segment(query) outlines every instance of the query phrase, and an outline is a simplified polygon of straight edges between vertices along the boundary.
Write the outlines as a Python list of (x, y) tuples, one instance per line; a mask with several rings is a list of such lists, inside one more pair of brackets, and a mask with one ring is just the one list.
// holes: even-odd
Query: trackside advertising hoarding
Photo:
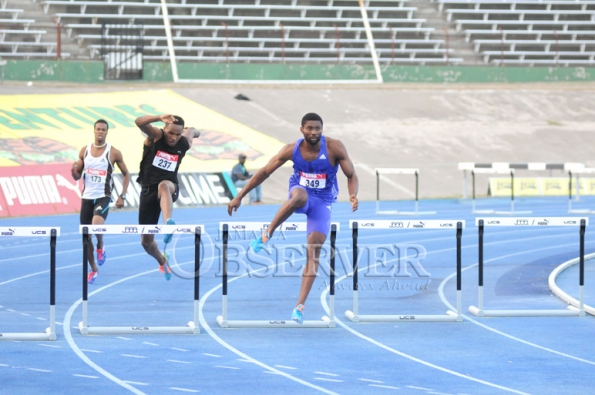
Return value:
[[(75, 213), (80, 212), (82, 181), (73, 181), (70, 172), (70, 165), (60, 164), (52, 165), (39, 165), (0, 167), (0, 217), (11, 217)], [(235, 194), (235, 189), (227, 173), (178, 173), (180, 192), (175, 207), (184, 207), (227, 204)], [(137, 174), (132, 174), (130, 185), (127, 192), (127, 199), (124, 208), (138, 208), (140, 192), (140, 185), (135, 182)], [(113, 204), (122, 190), (122, 175), (118, 173), (114, 175), (114, 188), (112, 196)]]

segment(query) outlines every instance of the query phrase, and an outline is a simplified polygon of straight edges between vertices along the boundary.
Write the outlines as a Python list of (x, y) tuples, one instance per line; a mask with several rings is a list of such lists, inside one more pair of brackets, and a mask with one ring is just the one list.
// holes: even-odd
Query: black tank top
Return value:
[(149, 187), (158, 185), (161, 181), (168, 180), (176, 184), (178, 183), (177, 173), (185, 153), (189, 150), (190, 146), (186, 138), (182, 137), (173, 147), (168, 145), (165, 141), (164, 133), (162, 129), (162, 138), (155, 142), (149, 145), (143, 145), (143, 154), (140, 166), (140, 171), (137, 180), (143, 187)]

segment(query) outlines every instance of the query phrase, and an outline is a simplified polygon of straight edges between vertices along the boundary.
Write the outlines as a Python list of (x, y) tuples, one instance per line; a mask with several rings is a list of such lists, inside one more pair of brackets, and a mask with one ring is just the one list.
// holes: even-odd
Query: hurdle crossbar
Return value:
[[(216, 320), (220, 327), (225, 328), (334, 328), (336, 325), (334, 317), (335, 275), (335, 251), (336, 235), (339, 228), (339, 223), (331, 223), (330, 245), (331, 255), (330, 253), (329, 302), (329, 316), (323, 316), (320, 321), (310, 320), (304, 320), (302, 324), (289, 320), (281, 320), (277, 319), (265, 320), (228, 320), (228, 251), (229, 231), (254, 231), (259, 232), (266, 229), (270, 223), (260, 222), (220, 222), (220, 229), (222, 236), (222, 264), (223, 268), (222, 283), (222, 315), (218, 316)], [(279, 226), (277, 230), (284, 232), (307, 231), (306, 222), (293, 222), (291, 223), (284, 223)]]
[[(83, 251), (83, 271), (82, 320), (78, 325), (81, 335), (104, 334), (200, 334), (199, 319), (199, 291), (200, 269), (200, 251), (201, 235), (205, 225), (87, 225), (80, 225), (79, 230), (82, 235)], [(129, 235), (152, 234), (195, 234), (195, 262), (193, 320), (188, 322), (185, 326), (148, 326), (144, 325), (126, 326), (88, 326), (88, 285), (87, 280), (89, 239), (92, 234), (125, 234)]]
[(568, 213), (571, 214), (595, 214), (595, 210), (589, 209), (572, 209), (572, 197), (573, 199), (572, 190), (572, 183), (573, 173), (576, 174), (576, 186), (577, 190), (576, 199), (579, 200), (580, 198), (580, 174), (595, 174), (595, 168), (583, 168), (581, 169), (571, 169), (568, 171), (569, 177), (569, 190)]
[[(353, 322), (391, 322), (395, 321), (402, 322), (461, 322), (463, 319), (461, 309), (461, 245), (462, 231), (465, 226), (465, 220), (423, 220), (419, 221), (401, 220), (350, 220), (350, 228), (352, 229), (353, 257), (353, 310), (346, 310), (345, 317)], [(445, 315), (433, 314), (425, 314), (427, 315), (405, 313), (403, 314), (381, 315), (363, 315), (359, 314), (358, 292), (358, 272), (359, 268), (358, 253), (358, 235), (359, 229), (387, 229), (391, 230), (410, 229), (456, 229), (456, 267), (457, 279), (456, 283), (457, 291), (457, 312), (447, 311)]]
[[(564, 217), (548, 217), (550, 218), (536, 217), (513, 218), (507, 217), (503, 218), (495, 217), (493, 218), (477, 218), (476, 223), (478, 227), (478, 306), (469, 306), (469, 312), (479, 317), (535, 317), (548, 316), (552, 317), (579, 316), (585, 316), (583, 297), (584, 275), (584, 241), (585, 229), (588, 224), (588, 218)], [(484, 294), (483, 290), (484, 268), (484, 253), (483, 248), (484, 232), (484, 228), (494, 226), (541, 227), (562, 227), (579, 227), (579, 257), (580, 263), (579, 272), (579, 287), (580, 301), (578, 310), (572, 306), (568, 306), (568, 310), (552, 309), (498, 310), (488, 310), (484, 309)]]
[(55, 294), (56, 272), (56, 244), (57, 238), (60, 234), (60, 227), (0, 227), (0, 237), (29, 237), (50, 236), (50, 313), (49, 326), (43, 333), (4, 333), (0, 332), (0, 341), (54, 341), (57, 339), (55, 327)]
[[(436, 214), (436, 211), (418, 211), (419, 201), (419, 169), (413, 168), (375, 168), (376, 178), (376, 190), (377, 194), (376, 203), (376, 215), (429, 215)], [(380, 178), (381, 174), (392, 174), (415, 175), (415, 195), (414, 212), (407, 211), (387, 210), (380, 210)]]

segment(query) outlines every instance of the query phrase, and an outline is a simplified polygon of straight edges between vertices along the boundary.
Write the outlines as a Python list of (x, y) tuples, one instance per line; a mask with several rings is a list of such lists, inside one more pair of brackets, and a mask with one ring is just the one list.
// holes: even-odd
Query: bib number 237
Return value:
[(152, 164), (154, 166), (163, 170), (174, 172), (177, 166), (179, 156), (170, 154), (159, 150), (156, 154)]

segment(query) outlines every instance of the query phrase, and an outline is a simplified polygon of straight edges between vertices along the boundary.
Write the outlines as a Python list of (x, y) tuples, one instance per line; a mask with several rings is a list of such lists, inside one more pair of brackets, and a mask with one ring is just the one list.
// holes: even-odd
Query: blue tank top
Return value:
[(336, 202), (339, 191), (338, 184), (336, 175), (339, 165), (332, 166), (329, 161), (325, 136), (321, 136), (321, 144), (318, 156), (315, 160), (311, 161), (304, 160), (301, 154), (299, 147), (301, 143), (304, 139), (299, 139), (295, 144), (292, 156), (293, 166), (294, 172), (289, 180), (289, 189), (299, 185), (305, 189), (310, 194), (318, 197), (327, 202)]

